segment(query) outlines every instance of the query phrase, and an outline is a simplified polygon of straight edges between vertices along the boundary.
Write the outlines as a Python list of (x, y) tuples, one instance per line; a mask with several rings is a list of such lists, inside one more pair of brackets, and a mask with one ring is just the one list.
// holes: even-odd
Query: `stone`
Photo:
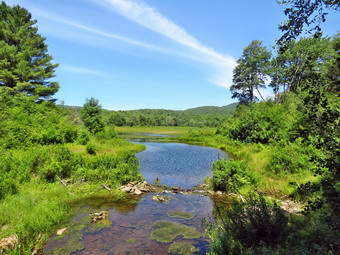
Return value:
[(1, 253), (8, 249), (13, 249), (18, 243), (18, 237), (16, 235), (12, 235), (12, 236), (7, 237), (0, 240), (0, 251)]
[(136, 187), (133, 193), (133, 194), (137, 195), (141, 195), (143, 192), (137, 188)]
[(60, 236), (67, 232), (68, 228), (61, 228), (63, 229), (59, 229), (57, 232), (57, 235)]
[(122, 186), (120, 189), (124, 192), (125, 192), (129, 193), (132, 189), (132, 187), (126, 186)]
[(94, 223), (101, 220), (109, 218), (108, 217), (108, 211), (102, 211), (98, 213), (92, 213), (90, 214), (91, 222)]
[(157, 196), (153, 196), (152, 199), (153, 200), (159, 202), (165, 202), (171, 199), (170, 198), (169, 196), (163, 196), (155, 195)]

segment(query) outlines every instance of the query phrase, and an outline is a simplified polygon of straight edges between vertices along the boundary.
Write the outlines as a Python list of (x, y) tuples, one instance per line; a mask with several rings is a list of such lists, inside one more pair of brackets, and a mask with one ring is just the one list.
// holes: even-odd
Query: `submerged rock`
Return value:
[(199, 251), (200, 249), (194, 246), (190, 243), (184, 242), (176, 242), (172, 244), (171, 244), (168, 250), (169, 254), (178, 255), (193, 255), (194, 253)]
[(109, 218), (108, 217), (108, 211), (102, 211), (98, 213), (91, 213), (90, 216), (91, 222), (94, 223), (101, 220)]
[(153, 200), (157, 202), (166, 202), (170, 200), (170, 197), (169, 196), (165, 196), (155, 195), (157, 196), (153, 196), (152, 199)]
[(0, 253), (4, 252), (6, 250), (13, 249), (18, 243), (18, 237), (16, 235), (12, 235), (12, 236), (7, 237), (0, 240)]
[(59, 229), (57, 232), (57, 235), (60, 236), (67, 232), (68, 228), (61, 228), (63, 229)]
[(166, 243), (172, 242), (177, 236), (183, 236), (183, 238), (188, 239), (192, 239), (200, 237), (202, 234), (196, 231), (197, 230), (193, 227), (188, 226), (181, 224), (168, 221), (160, 221), (155, 223), (152, 227), (153, 231), (151, 233), (151, 239), (159, 242)]
[(187, 212), (177, 211), (171, 211), (173, 212), (168, 212), (167, 215), (168, 217), (175, 218), (182, 218), (188, 220), (190, 220), (195, 217), (195, 215)]

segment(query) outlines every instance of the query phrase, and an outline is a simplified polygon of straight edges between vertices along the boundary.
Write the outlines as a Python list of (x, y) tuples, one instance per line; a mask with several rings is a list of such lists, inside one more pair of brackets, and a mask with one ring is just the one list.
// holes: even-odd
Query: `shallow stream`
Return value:
[[(215, 203), (210, 197), (197, 194), (188, 195), (182, 194), (159, 194), (163, 196), (168, 196), (169, 202), (158, 202), (151, 199), (158, 194), (152, 193), (140, 197), (132, 196), (125, 201), (111, 202), (107, 199), (92, 199), (74, 204), (76, 216), (63, 224), (70, 226), (68, 234), (61, 236), (52, 236), (44, 250), (46, 254), (109, 254), (113, 255), (138, 254), (154, 254), (158, 255), (167, 254), (206, 254), (209, 244), (209, 240), (203, 236), (202, 219), (211, 217)], [(169, 186), (179, 186), (185, 189), (189, 189), (198, 184), (202, 183), (207, 176), (211, 176), (212, 163), (217, 159), (228, 157), (225, 153), (219, 150), (206, 147), (175, 143), (159, 143), (152, 141), (133, 141), (146, 145), (146, 150), (137, 154), (140, 164), (140, 170), (147, 182), (152, 183), (158, 178), (161, 184)], [(109, 215), (108, 219), (93, 223), (89, 223), (89, 214), (101, 211), (108, 211)]]

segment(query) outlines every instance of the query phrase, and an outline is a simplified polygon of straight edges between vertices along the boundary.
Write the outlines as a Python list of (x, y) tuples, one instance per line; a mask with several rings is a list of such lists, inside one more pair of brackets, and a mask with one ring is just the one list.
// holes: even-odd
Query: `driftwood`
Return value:
[(102, 184), (102, 187), (109, 191), (111, 194), (112, 191), (109, 187), (104, 184)]
[(71, 195), (76, 196), (74, 193), (72, 193), (66, 183), (57, 175), (56, 176), (61, 183), (66, 187)]

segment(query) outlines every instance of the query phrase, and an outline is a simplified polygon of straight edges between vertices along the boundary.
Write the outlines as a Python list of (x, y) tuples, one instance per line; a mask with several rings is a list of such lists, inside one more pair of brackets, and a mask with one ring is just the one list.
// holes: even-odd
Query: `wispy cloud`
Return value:
[(106, 32), (81, 24), (60, 16), (35, 8), (34, 10), (34, 14), (40, 17), (42, 17), (46, 19), (60, 23), (86, 31), (98, 35), (112, 39), (118, 40), (127, 43), (146, 48), (156, 50), (161, 50), (159, 47), (136, 40), (126, 37), (111, 33)]
[(205, 46), (182, 28), (164, 16), (155, 9), (145, 4), (139, 3), (129, 0), (105, 0), (114, 10), (127, 18), (132, 20), (141, 25), (171, 39), (180, 44), (187, 47), (197, 54), (199, 60), (210, 64), (215, 67), (217, 72), (215, 76), (211, 78), (211, 81), (223, 87), (227, 87), (231, 84), (232, 70), (236, 66), (236, 62), (232, 57), (221, 54), (212, 49)]
[(97, 70), (92, 69), (75, 66), (65, 65), (60, 65), (58, 69), (62, 70), (63, 71), (75, 73), (79, 73), (98, 76), (104, 77), (109, 76), (105, 73)]

